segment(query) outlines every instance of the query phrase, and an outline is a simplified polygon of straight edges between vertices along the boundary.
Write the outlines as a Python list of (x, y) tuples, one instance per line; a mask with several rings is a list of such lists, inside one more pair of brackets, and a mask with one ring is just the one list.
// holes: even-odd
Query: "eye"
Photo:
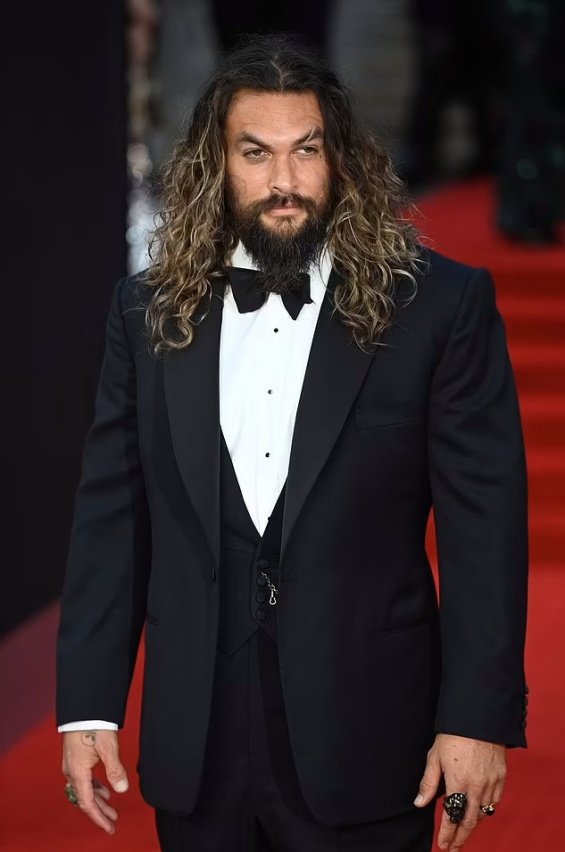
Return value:
[(318, 153), (319, 149), (315, 146), (303, 146), (302, 148), (298, 149), (299, 152), (304, 154), (308, 156), (311, 156)]
[(265, 153), (262, 149), (251, 149), (244, 152), (244, 157), (255, 160), (262, 158)]

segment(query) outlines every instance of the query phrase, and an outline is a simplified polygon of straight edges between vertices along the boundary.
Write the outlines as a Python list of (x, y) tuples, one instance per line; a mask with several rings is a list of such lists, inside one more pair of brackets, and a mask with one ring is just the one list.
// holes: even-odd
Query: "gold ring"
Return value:
[(75, 806), (79, 804), (75, 789), (69, 782), (65, 786), (65, 793), (69, 802)]

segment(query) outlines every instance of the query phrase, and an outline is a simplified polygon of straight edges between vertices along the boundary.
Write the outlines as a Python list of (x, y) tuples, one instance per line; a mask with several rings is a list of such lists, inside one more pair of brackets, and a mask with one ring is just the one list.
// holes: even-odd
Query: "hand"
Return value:
[(461, 849), (473, 830), (486, 816), (480, 812), (481, 805), (498, 804), (502, 797), (506, 774), (505, 746), (464, 737), (444, 734), (438, 734), (428, 754), (427, 766), (420, 785), (420, 790), (415, 802), (416, 806), (423, 807), (431, 802), (436, 792), (442, 775), (445, 779), (446, 793), (463, 792), (467, 794), (467, 808), (463, 820), (458, 824), (450, 823), (447, 813), (443, 812), (438, 838), (439, 848), (452, 852)]
[(118, 734), (114, 731), (107, 730), (70, 731), (63, 735), (63, 754), (62, 771), (67, 780), (74, 788), (79, 806), (95, 823), (109, 834), (113, 834), (118, 814), (108, 803), (110, 792), (105, 786), (93, 778), (92, 770), (99, 761), (103, 763), (107, 779), (114, 791), (121, 793), (126, 792), (129, 786), (126, 772), (119, 758)]

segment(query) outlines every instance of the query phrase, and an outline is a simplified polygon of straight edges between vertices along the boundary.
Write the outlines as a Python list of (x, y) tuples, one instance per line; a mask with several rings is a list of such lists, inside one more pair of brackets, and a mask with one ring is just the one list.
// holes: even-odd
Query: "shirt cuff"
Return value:
[(87, 720), (68, 723), (58, 726), (58, 732), (62, 733), (75, 731), (96, 730), (107, 730), (118, 731), (118, 724), (100, 720)]

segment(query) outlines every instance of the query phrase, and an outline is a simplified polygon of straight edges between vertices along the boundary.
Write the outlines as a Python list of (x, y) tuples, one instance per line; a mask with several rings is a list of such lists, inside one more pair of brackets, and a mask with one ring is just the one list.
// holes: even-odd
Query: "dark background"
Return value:
[(1, 515), (0, 633), (4, 633), (58, 595), (64, 570), (73, 499), (85, 431), (92, 416), (92, 401), (100, 362), (104, 323), (112, 288), (126, 270), (126, 124), (124, 24), (123, 5), (115, 0), (98, 0), (94, 5), (60, 0), (55, 4), (10, 3), (2, 12), (3, 120), (2, 187), (4, 202), (2, 278), (2, 364), (3, 368), (2, 461), (4, 505)]

